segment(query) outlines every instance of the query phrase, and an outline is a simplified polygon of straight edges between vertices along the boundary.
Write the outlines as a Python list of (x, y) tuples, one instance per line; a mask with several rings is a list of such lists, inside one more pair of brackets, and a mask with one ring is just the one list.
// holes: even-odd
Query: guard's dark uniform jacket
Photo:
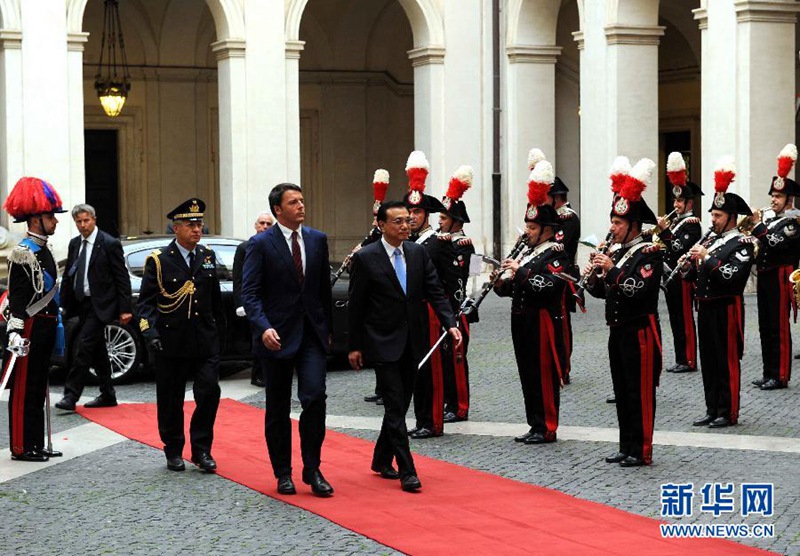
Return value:
[[(11, 452), (14, 457), (44, 449), (44, 408), (50, 363), (58, 324), (58, 299), (55, 279), (57, 275), (56, 264), (45, 239), (29, 234), (8, 256), (9, 267), (7, 323), (7, 332), (16, 331), (21, 337), (31, 340), (28, 356), (17, 358), (10, 380), (9, 419)], [(36, 312), (36, 304), (47, 296), (52, 296), (45, 306)], [(11, 356), (10, 352), (4, 350), (5, 364), (2, 371), (4, 377)]]
[[(665, 298), (668, 310), (670, 324), (673, 334), (674, 349), (676, 356), (676, 364), (688, 366), (693, 369), (697, 368), (696, 330), (693, 311), (694, 299), (694, 283), (685, 280), (677, 274), (667, 287)], [(693, 246), (699, 241), (702, 234), (700, 219), (688, 213), (676, 217), (668, 228), (659, 233), (659, 238), (664, 244), (664, 263), (671, 271), (678, 264), (678, 260)]]
[[(432, 431), (434, 435), (441, 435), (443, 431), (444, 397), (444, 373), (441, 349), (433, 353), (428, 363), (419, 370), (414, 391), (414, 410), (417, 429), (425, 428)], [(432, 228), (429, 227), (412, 236), (410, 240), (423, 246), (431, 259), (448, 298), (452, 299), (458, 283), (452, 284), (450, 268), (455, 257), (454, 248), (452, 242), (436, 233)], [(427, 325), (430, 347), (436, 342), (443, 330), (432, 308), (428, 304), (428, 314)]]
[(687, 279), (697, 281), (696, 298), (698, 302), (698, 333), (707, 415), (714, 418), (725, 417), (733, 424), (738, 423), (740, 383), (740, 363), (744, 344), (743, 337), (744, 323), (743, 294), (753, 262), (754, 238), (745, 236), (735, 227), (721, 235), (713, 238), (708, 246), (706, 259), (698, 265), (692, 265), (686, 275)]
[(656, 400), (656, 391), (662, 366), (660, 325), (658, 319), (658, 299), (659, 285), (663, 271), (663, 253), (659, 247), (639, 236), (609, 255), (614, 265), (603, 278), (591, 279), (586, 290), (592, 295), (606, 300), (606, 321), (610, 328), (609, 357), (620, 431), (620, 453), (643, 460), (647, 464), (652, 463), (652, 445)]
[[(561, 206), (557, 211), (561, 225), (555, 235), (555, 240), (563, 245), (567, 256), (566, 273), (577, 279), (580, 279), (580, 270), (575, 262), (578, 248), (581, 229), (580, 220), (577, 214), (567, 203)], [(573, 345), (571, 314), (577, 311), (577, 303), (574, 285), (570, 282), (564, 292), (562, 316), (561, 322), (566, 348), (566, 356), (564, 372), (568, 383), (571, 367), (571, 356)]]
[(755, 262), (758, 275), (757, 288), (758, 313), (762, 352), (763, 378), (765, 382), (771, 379), (779, 381), (781, 386), (786, 386), (791, 377), (792, 343), (790, 328), (790, 309), (794, 308), (796, 314), (795, 298), (792, 284), (789, 277), (797, 265), (800, 254), (800, 225), (797, 218), (778, 214), (776, 217), (756, 225), (751, 234), (759, 240), (758, 254)]
[(511, 323), (512, 337), (525, 404), (526, 418), (532, 433), (540, 433), (548, 440), (555, 440), (558, 421), (560, 398), (560, 384), (564, 377), (563, 364), (566, 356), (564, 339), (561, 326), (565, 281), (555, 274), (563, 273), (569, 259), (562, 244), (549, 241), (532, 248), (520, 261), (520, 266), (513, 278), (499, 280), (495, 286), (495, 292), (502, 297), (512, 296), (512, 312)]
[(165, 249), (153, 251), (146, 260), (140, 293), (138, 311), (140, 329), (146, 339), (160, 338), (163, 350), (156, 354), (157, 397), (159, 430), (167, 458), (181, 455), (184, 446), (183, 403), (187, 379), (193, 376), (196, 407), (191, 423), (190, 431), (193, 460), (204, 453), (210, 454), (213, 437), (213, 427), (220, 396), (218, 373), (221, 325), (224, 320), (215, 252), (199, 244), (195, 247), (194, 263), (190, 269), (174, 240)]

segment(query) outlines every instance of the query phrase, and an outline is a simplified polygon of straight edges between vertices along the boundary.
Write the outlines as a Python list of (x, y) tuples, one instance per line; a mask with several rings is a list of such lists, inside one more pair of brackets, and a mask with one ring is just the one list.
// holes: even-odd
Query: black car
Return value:
[[(113, 383), (120, 383), (131, 380), (142, 368), (151, 369), (153, 361), (137, 324), (136, 306), (146, 258), (154, 249), (165, 248), (175, 237), (166, 235), (121, 239), (125, 261), (130, 276), (134, 311), (134, 315), (129, 324), (111, 323), (105, 327), (106, 344), (111, 363)], [(216, 252), (225, 319), (221, 326), (221, 361), (251, 361), (251, 332), (247, 319), (236, 316), (232, 292), (232, 270), (235, 251), (242, 240), (217, 236), (207, 236), (200, 242)], [(341, 278), (334, 287), (334, 330), (333, 355), (341, 355), (347, 353), (347, 278)], [(63, 356), (52, 355), (52, 365), (57, 368), (66, 368), (70, 366), (78, 338), (75, 332), (78, 322), (76, 317), (65, 322), (66, 351)], [(5, 321), (0, 324), (0, 340), (5, 346)], [(58, 262), (59, 274), (63, 273), (65, 259)], [(235, 367), (223, 366), (222, 371), (226, 369), (236, 371)]]

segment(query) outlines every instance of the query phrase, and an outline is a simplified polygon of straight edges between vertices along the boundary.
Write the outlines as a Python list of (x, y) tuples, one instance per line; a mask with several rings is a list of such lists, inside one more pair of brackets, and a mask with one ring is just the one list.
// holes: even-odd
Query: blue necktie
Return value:
[(396, 248), (393, 254), (394, 260), (394, 266), (395, 272), (402, 288), (405, 294), (407, 292), (406, 287), (407, 289), (406, 271), (405, 264), (402, 257), (402, 253), (400, 249)]

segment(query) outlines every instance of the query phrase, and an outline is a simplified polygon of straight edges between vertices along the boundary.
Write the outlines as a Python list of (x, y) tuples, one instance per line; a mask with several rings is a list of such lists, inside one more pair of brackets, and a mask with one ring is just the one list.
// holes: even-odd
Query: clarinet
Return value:
[[(460, 308), (460, 313), (464, 315), (468, 315), (477, 310), (484, 299), (488, 294), (504, 272), (496, 272), (494, 277), (490, 280), (484, 283), (480, 292), (476, 299), (468, 297), (465, 299)], [(510, 253), (505, 259), (516, 259), (522, 252), (526, 245), (527, 234), (522, 233), (515, 243)]]
[[(583, 291), (584, 291), (586, 286), (586, 282), (593, 272), (591, 271), (582, 275), (580, 281), (576, 285), (575, 291), (573, 295), (576, 299), (581, 299)], [(610, 248), (611, 244), (611, 240), (613, 236), (612, 232), (609, 232), (606, 237), (603, 248), (598, 253), (605, 255)], [(592, 270), (597, 270), (593, 268)]]
[(338, 280), (341, 275), (348, 267), (353, 256), (358, 249), (362, 247), (375, 235), (379, 235), (381, 233), (374, 226), (361, 242), (357, 244), (345, 258), (339, 268), (331, 275), (331, 286), (333, 286)]
[[(675, 268), (670, 273), (662, 282), (661, 289), (666, 292), (668, 286), (675, 277), (684, 269), (690, 258), (690, 252), (688, 251), (677, 260)], [(696, 245), (704, 245), (713, 232), (713, 227), (711, 227)]]

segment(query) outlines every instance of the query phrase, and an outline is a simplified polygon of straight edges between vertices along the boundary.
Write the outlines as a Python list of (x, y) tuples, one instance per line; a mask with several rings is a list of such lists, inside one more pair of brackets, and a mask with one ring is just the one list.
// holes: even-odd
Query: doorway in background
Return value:
[(118, 130), (110, 129), (99, 130), (85, 129), (85, 162), (86, 202), (94, 207), (97, 213), (97, 224), (99, 228), (115, 237), (119, 237), (119, 179)]

